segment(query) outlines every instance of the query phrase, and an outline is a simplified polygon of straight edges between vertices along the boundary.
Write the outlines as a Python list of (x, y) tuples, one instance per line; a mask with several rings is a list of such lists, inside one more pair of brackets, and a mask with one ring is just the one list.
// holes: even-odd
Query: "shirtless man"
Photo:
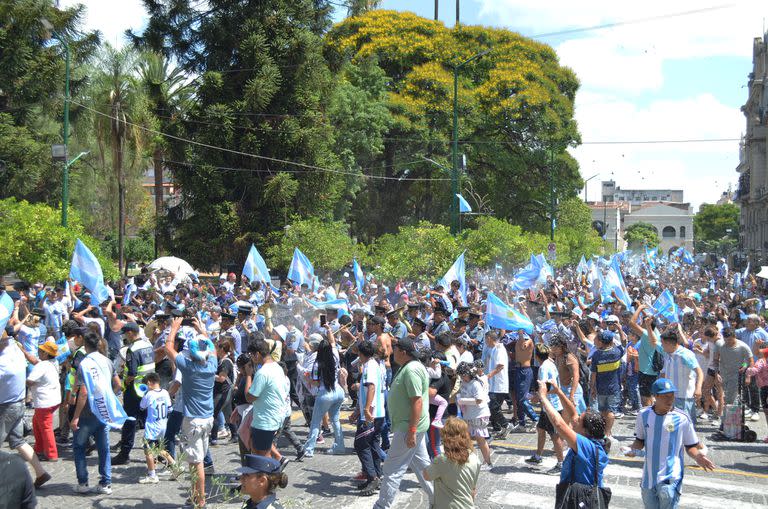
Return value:
[(576, 414), (572, 417), (576, 418), (586, 410), (586, 405), (584, 400), (582, 387), (580, 385), (580, 380), (579, 363), (575, 355), (569, 351), (567, 339), (558, 333), (550, 340), (551, 357), (557, 367), (561, 386), (563, 392), (573, 404), (576, 409)]
[(521, 430), (525, 430), (525, 422), (526, 414), (532, 421), (536, 422), (538, 417), (526, 395), (530, 392), (533, 375), (531, 364), (534, 346), (533, 340), (524, 331), (518, 330), (518, 338), (515, 344), (515, 358), (518, 362), (518, 366), (516, 371), (515, 388), (519, 418), (519, 425), (517, 429)]

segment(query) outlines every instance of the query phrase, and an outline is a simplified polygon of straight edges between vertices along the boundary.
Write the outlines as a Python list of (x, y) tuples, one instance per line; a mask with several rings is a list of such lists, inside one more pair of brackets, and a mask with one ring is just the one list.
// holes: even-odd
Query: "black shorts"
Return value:
[[(551, 435), (555, 435), (555, 430), (553, 425), (549, 418), (547, 413), (543, 409), (540, 413), (538, 421), (536, 427), (543, 430), (547, 433)], [(561, 411), (557, 412), (562, 415)]]
[(252, 450), (261, 451), (267, 451), (271, 450), (277, 430), (264, 430), (253, 428), (250, 429), (251, 437), (251, 446)]
[(638, 382), (639, 392), (642, 397), (651, 397), (651, 387), (658, 377), (658, 375), (650, 375), (640, 372)]

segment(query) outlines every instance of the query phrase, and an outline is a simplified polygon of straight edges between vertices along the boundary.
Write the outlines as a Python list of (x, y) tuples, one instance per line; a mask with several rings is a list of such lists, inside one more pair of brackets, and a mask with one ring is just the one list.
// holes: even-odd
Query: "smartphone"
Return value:
[(357, 326), (356, 327), (358, 332), (363, 332), (363, 321), (361, 320), (357, 322)]
[(320, 320), (320, 327), (325, 327), (327, 322), (327, 319), (325, 314), (321, 314), (319, 318)]
[(551, 382), (547, 381), (545, 383), (547, 390), (547, 392), (551, 392), (553, 389), (553, 385)]

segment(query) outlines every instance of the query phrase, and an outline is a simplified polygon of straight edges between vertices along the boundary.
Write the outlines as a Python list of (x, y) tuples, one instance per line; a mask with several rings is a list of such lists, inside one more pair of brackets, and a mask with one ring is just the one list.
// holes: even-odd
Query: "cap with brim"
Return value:
[(5, 328), (5, 333), (6, 333), (8, 337), (16, 337), (17, 333), (14, 327), (10, 325), (7, 325)]
[(370, 320), (372, 324), (377, 325), (384, 325), (385, 323), (384, 319), (380, 317), (376, 316), (375, 316)]
[(445, 316), (449, 315), (447, 309), (439, 305), (434, 308), (434, 314), (440, 313), (440, 314)]
[(237, 310), (238, 314), (251, 314), (253, 311), (253, 307), (244, 305), (243, 306), (239, 306)]
[(58, 354), (58, 347), (52, 337), (47, 339), (44, 343), (39, 346), (39, 349), (45, 352), (52, 357), (56, 357)]
[(460, 326), (464, 326), (468, 325), (468, 321), (465, 319), (461, 318), (457, 318), (455, 321), (456, 324)]
[(620, 322), (619, 318), (615, 315), (609, 315), (606, 319), (605, 321), (608, 323), (618, 323)]
[(413, 320), (413, 324), (421, 326), (423, 328), (427, 327), (426, 326), (426, 324), (422, 319), (418, 318), (414, 318)]
[(323, 338), (320, 334), (316, 333), (312, 333), (314, 334), (310, 334), (307, 341), (311, 348), (316, 349), (320, 344), (323, 340)]
[(82, 294), (81, 299), (91, 299), (91, 294), (86, 292), (87, 293)]
[(469, 311), (470, 308), (467, 306), (458, 306), (457, 309), (457, 311), (461, 313), (461, 312), (465, 312)]
[(472, 310), (472, 311), (469, 312), (469, 316), (472, 317), (476, 317), (478, 318), (482, 316), (482, 315), (480, 312)]
[(121, 333), (133, 332), (137, 332), (137, 334), (140, 330), (140, 328), (137, 323), (129, 322), (124, 325), (121, 329)]
[(592, 312), (587, 315), (587, 318), (594, 319), (592, 320), (600, 321), (600, 317), (594, 312)]
[(418, 303), (408, 303), (407, 306), (409, 310), (415, 310), (420, 308), (420, 304)]
[(224, 319), (230, 319), (234, 320), (236, 318), (234, 314), (230, 313), (231, 312), (222, 311), (221, 314), (221, 318)]
[(400, 309), (398, 308), (399, 309), (394, 309), (386, 313), (386, 317), (388, 317), (388, 318), (397, 316)]
[(31, 314), (35, 316), (44, 317), (45, 315), (45, 313), (43, 309), (39, 308), (34, 308), (31, 312)]
[(245, 454), (244, 459), (243, 466), (236, 469), (236, 472), (243, 474), (252, 474), (259, 473), (272, 474), (280, 472), (281, 470), (280, 462), (268, 457), (251, 454)]
[(288, 331), (287, 327), (281, 324), (274, 327), (273, 330), (284, 342), (286, 338), (287, 337)]
[(668, 379), (664, 378), (658, 378), (652, 385), (651, 390), (651, 394), (656, 395), (666, 394), (671, 393), (676, 393), (676, 388), (672, 381)]
[(387, 308), (383, 306), (376, 305), (375, 307), (374, 305), (374, 311), (378, 313), (383, 313), (387, 311)]

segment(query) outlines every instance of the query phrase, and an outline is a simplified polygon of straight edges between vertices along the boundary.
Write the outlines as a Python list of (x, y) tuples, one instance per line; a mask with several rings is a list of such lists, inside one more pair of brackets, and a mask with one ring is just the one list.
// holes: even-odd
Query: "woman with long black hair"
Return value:
[(338, 380), (340, 370), (338, 353), (333, 332), (330, 325), (326, 325), (327, 338), (322, 341), (318, 347), (316, 360), (313, 368), (309, 375), (311, 384), (318, 386), (318, 390), (312, 415), (309, 435), (303, 448), (305, 458), (311, 458), (314, 454), (314, 450), (324, 414), (328, 413), (333, 426), (334, 434), (334, 446), (328, 449), (328, 454), (341, 454), (345, 452), (342, 430), (339, 417), (340, 408), (344, 399), (344, 392)]

